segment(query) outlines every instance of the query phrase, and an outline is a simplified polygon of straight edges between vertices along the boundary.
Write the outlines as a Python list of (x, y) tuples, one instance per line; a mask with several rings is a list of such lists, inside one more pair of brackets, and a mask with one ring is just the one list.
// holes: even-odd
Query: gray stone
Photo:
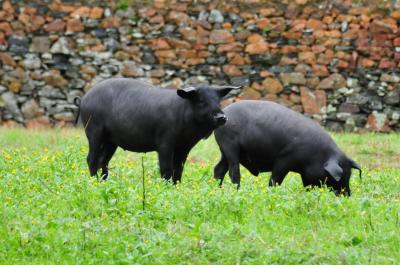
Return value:
[(29, 50), (29, 41), (26, 37), (16, 36), (10, 36), (7, 41), (9, 46), (9, 51), (15, 54), (22, 55), (28, 52)]
[(5, 87), (1, 85), (0, 86), (0, 94), (7, 91), (9, 90)]
[(67, 95), (67, 102), (70, 104), (74, 104), (74, 99), (77, 97), (82, 97), (84, 95), (83, 91), (75, 89), (70, 91), (69, 91)]
[(358, 79), (352, 78), (348, 78), (347, 81), (347, 87), (352, 88), (360, 87), (359, 86)]
[(380, 81), (390, 83), (396, 83), (400, 82), (400, 77), (398, 76), (393, 74), (391, 75), (385, 73), (381, 75)]
[(58, 41), (55, 42), (52, 46), (50, 50), (51, 53), (58, 53), (62, 54), (69, 55), (73, 54), (73, 50), (71, 41), (68, 38), (64, 37), (60, 37)]
[(69, 112), (60, 112), (62, 113), (58, 113), (54, 114), (54, 118), (57, 120), (65, 121), (67, 122), (71, 122), (75, 121), (75, 115), (73, 113)]
[(23, 117), (21, 112), (18, 106), (16, 97), (15, 97), (14, 93), (10, 92), (4, 92), (0, 97), (0, 106), (4, 106), (6, 110), (8, 110), (12, 116), (13, 119), (19, 122), (21, 122), (23, 121)]
[(44, 110), (40, 108), (36, 101), (33, 99), (31, 99), (27, 101), (21, 106), (21, 111), (25, 119), (31, 119), (40, 116), (44, 114)]
[(207, 21), (208, 17), (209, 17), (209, 13), (207, 11), (203, 10), (201, 11), (200, 12), (198, 18), (199, 21)]
[(339, 112), (352, 113), (356, 113), (360, 111), (359, 107), (357, 105), (348, 103), (342, 103), (339, 108)]
[(66, 97), (64, 93), (59, 89), (57, 89), (53, 87), (49, 86), (46, 86), (42, 88), (38, 93), (40, 97), (45, 97), (51, 99), (65, 99)]
[(346, 32), (348, 29), (348, 22), (347, 21), (343, 21), (341, 24), (341, 30), (342, 32)]
[(41, 61), (39, 57), (35, 54), (27, 54), (26, 53), (25, 58), (22, 63), (25, 68), (28, 69), (32, 70), (35, 69), (39, 69), (41, 66)]
[(304, 76), (304, 74), (300, 73), (292, 72), (294, 73), (282, 73), (280, 74), (280, 78), (284, 86), (291, 85), (306, 85), (307, 80), (306, 79)]
[(212, 23), (222, 23), (224, 20), (224, 18), (222, 14), (219, 10), (215, 10), (215, 8), (213, 11), (212, 9), (208, 18), (208, 21)]
[(400, 90), (396, 90), (398, 91), (392, 91), (388, 92), (386, 96), (384, 98), (384, 103), (391, 105), (397, 104), (400, 103)]
[(41, 36), (39, 37), (33, 37), (32, 42), (30, 47), (30, 51), (36, 53), (45, 53), (49, 52), (51, 43), (49, 37), (45, 36)]

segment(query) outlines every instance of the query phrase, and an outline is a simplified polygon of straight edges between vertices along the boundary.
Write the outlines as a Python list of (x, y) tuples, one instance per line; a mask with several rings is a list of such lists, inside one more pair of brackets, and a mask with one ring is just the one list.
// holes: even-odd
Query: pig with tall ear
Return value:
[(232, 90), (241, 88), (237, 86), (210, 86), (204, 85), (202, 86), (192, 86), (180, 89), (177, 90), (177, 95), (184, 99), (189, 100), (191, 107), (191, 111), (193, 111), (193, 119), (199, 123), (208, 124), (212, 130), (222, 125), (226, 122), (227, 118), (220, 108), (220, 101)]
[(269, 101), (243, 100), (232, 104), (223, 109), (228, 118), (226, 124), (216, 129), (214, 133), (221, 152), (221, 159), (214, 169), (214, 177), (219, 180), (221, 186), (225, 175), (228, 171), (232, 182), (240, 186), (240, 164), (247, 168), (255, 177), (262, 172), (271, 172), (269, 186), (280, 185), (289, 171), (300, 173), (304, 186), (316, 186), (327, 185), (337, 194), (351, 195), (349, 183), (352, 169), (359, 170), (361, 178), (361, 169), (359, 165), (347, 157), (320, 125), (305, 116), (279, 104)]
[(95, 177), (99, 169), (102, 169), (102, 179), (106, 179), (108, 175), (108, 164), (118, 147), (135, 152), (145, 152), (156, 151), (158, 155), (161, 176), (167, 180), (172, 179), (175, 184), (181, 180), (183, 167), (189, 152), (198, 141), (210, 135), (214, 129), (225, 123), (227, 119), (219, 105), (222, 98), (232, 90), (238, 87), (230, 86), (215, 87), (209, 86), (191, 86), (176, 90), (159, 88), (152, 85), (135, 79), (114, 78), (95, 84), (81, 100), (80, 111), (89, 145), (89, 152), (87, 158), (90, 174)]

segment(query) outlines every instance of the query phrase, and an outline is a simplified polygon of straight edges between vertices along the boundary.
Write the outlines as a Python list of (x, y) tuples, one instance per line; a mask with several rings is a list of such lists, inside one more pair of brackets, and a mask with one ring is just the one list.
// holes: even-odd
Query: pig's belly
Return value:
[(148, 152), (155, 151), (157, 150), (156, 139), (150, 135), (140, 134), (133, 135), (127, 134), (116, 134), (111, 137), (113, 143), (125, 150), (131, 151), (134, 152)]
[(242, 165), (249, 170), (252, 174), (257, 176), (259, 173), (264, 172), (268, 172), (272, 171), (273, 166), (276, 159), (276, 157), (272, 155), (269, 155), (266, 150), (263, 150), (263, 152), (257, 151), (245, 150), (241, 150), (239, 158)]

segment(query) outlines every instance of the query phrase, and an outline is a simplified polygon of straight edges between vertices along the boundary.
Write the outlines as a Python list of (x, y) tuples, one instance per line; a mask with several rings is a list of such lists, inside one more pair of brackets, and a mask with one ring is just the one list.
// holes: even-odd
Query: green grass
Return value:
[(242, 188), (237, 192), (227, 176), (224, 187), (219, 189), (212, 177), (212, 169), (220, 157), (213, 138), (201, 142), (192, 151), (185, 168), (182, 183), (176, 186), (166, 184), (159, 178), (156, 155), (152, 153), (144, 155), (146, 194), (146, 209), (142, 211), (142, 184), (141, 155), (119, 150), (111, 162), (111, 174), (108, 182), (101, 182), (89, 177), (86, 163), (87, 143), (82, 130), (37, 131), (13, 130), (0, 130), (0, 264), (363, 264), (400, 264), (400, 135), (346, 134), (333, 136), (342, 148), (363, 167), (364, 177), (362, 183), (354, 172), (351, 184), (353, 197), (337, 197), (326, 189), (315, 189), (308, 192), (302, 187), (300, 177), (291, 172), (281, 187), (267, 188), (268, 173), (256, 178), (242, 169)]

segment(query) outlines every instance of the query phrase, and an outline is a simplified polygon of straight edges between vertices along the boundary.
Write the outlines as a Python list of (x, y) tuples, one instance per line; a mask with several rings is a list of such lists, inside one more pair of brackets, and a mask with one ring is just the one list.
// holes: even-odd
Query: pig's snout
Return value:
[(221, 125), (225, 124), (228, 119), (226, 115), (223, 113), (218, 113), (214, 115), (214, 121), (217, 126), (221, 126)]

